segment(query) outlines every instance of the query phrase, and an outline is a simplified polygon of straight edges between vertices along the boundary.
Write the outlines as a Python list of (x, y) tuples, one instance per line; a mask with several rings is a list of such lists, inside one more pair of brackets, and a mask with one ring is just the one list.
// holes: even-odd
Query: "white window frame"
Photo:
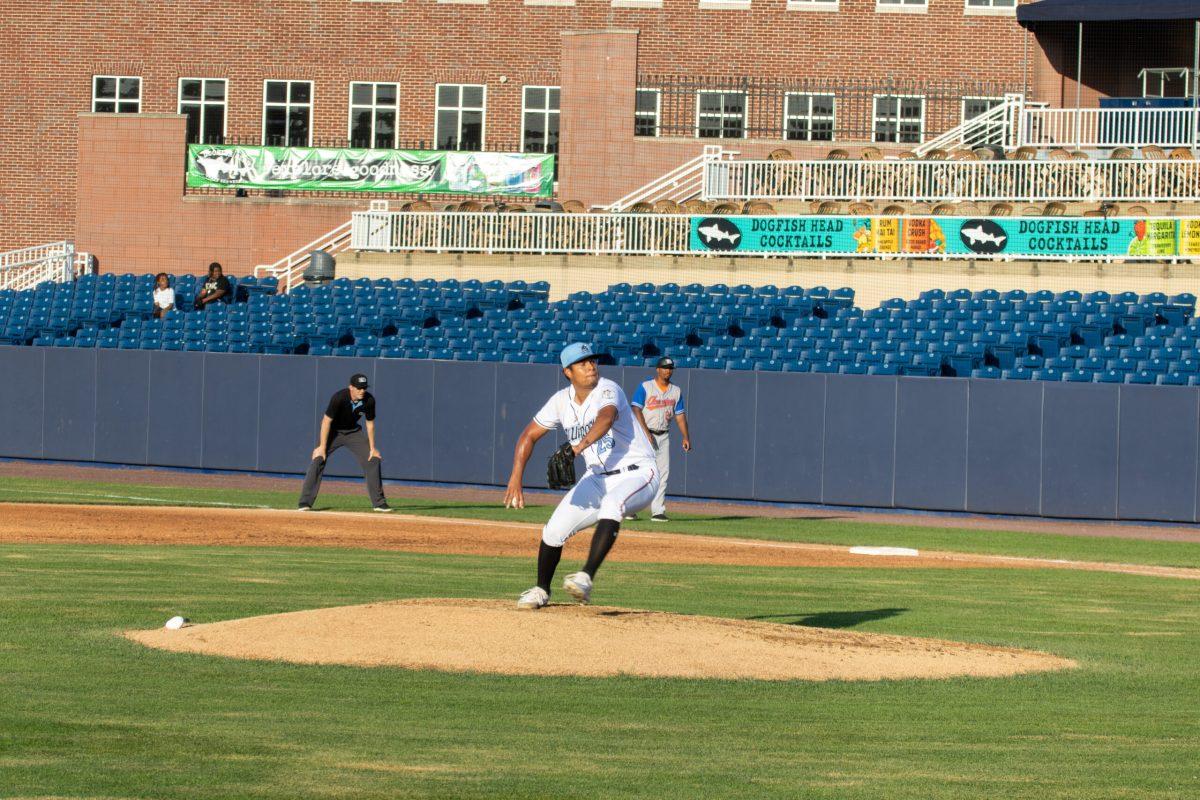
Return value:
[[(988, 110), (1004, 103), (1005, 97), (981, 96), (965, 96), (961, 99), (960, 112), (960, 123), (965, 124), (970, 120), (966, 115), (966, 109), (968, 101), (986, 101), (991, 105)], [(1005, 126), (1002, 121), (994, 123), (994, 128), (998, 134), (999, 142), (982, 142), (988, 144), (1003, 144)]]
[[(91, 108), (92, 113), (111, 113), (116, 114), (141, 113), (143, 80), (142, 76), (124, 75), (94, 74), (91, 78), (91, 95), (92, 99)], [(96, 94), (96, 79), (111, 79), (116, 81), (115, 93), (113, 98), (98, 98)], [(120, 84), (121, 80), (138, 80), (138, 96), (136, 100), (120, 99)], [(97, 103), (113, 102), (115, 109), (111, 112), (100, 112), (96, 110)], [(119, 110), (120, 104), (136, 102), (137, 110), (132, 112)]]
[[(706, 90), (696, 90), (695, 97), (695, 106), (696, 110), (694, 132), (694, 138), (714, 138), (720, 140), (735, 140), (747, 138), (749, 113), (749, 93), (744, 91)], [(742, 135), (738, 137), (728, 137), (724, 136), (714, 137), (700, 137), (700, 120), (702, 116), (710, 118), (716, 116), (721, 120), (721, 132), (725, 131), (723, 123), (726, 117), (731, 116), (725, 113), (723, 100), (721, 111), (716, 114), (710, 113), (701, 113), (701, 106), (700, 97), (704, 94), (741, 94), (744, 98), (742, 117)]]
[[(369, 149), (375, 149), (377, 112), (381, 109), (395, 111), (395, 120), (390, 148), (395, 149), (398, 141), (400, 124), (400, 83), (391, 81), (349, 81), (348, 89), (347, 142), (353, 145), (354, 110), (371, 110), (371, 129)], [(395, 87), (396, 101), (394, 106), (386, 105), (381, 105), (376, 101), (377, 87), (383, 85)], [(370, 105), (363, 105), (354, 103), (354, 89), (355, 85), (367, 85), (371, 87), (372, 100)]]
[[(522, 90), (521, 119), (521, 146), (522, 152), (530, 152), (525, 150), (526, 142), (526, 113), (537, 113), (542, 115), (545, 126), (546, 139), (549, 139), (549, 119), (551, 115), (557, 118), (559, 123), (558, 134), (561, 141), (561, 87), (544, 85), (523, 85)], [(546, 92), (547, 104), (545, 108), (539, 109), (531, 109), (526, 106), (526, 92), (530, 89), (541, 89)], [(559, 108), (550, 110), (548, 101), (550, 90), (558, 90), (560, 98)], [(548, 150), (543, 150), (542, 153), (548, 153)], [(557, 150), (553, 155), (558, 155)]]
[[(477, 84), (439, 83), (435, 85), (435, 111), (434, 120), (435, 124), (434, 141), (434, 147), (440, 149), (439, 111), (448, 110), (455, 110), (459, 112), (456, 134), (456, 144), (460, 144), (462, 137), (462, 124), (461, 113), (464, 109), (474, 111), (478, 109), (481, 113), (481, 126), (480, 149), (485, 149), (487, 132), (487, 114), (488, 88), (486, 84)], [(480, 108), (462, 106), (462, 91), (463, 87), (478, 87), (482, 89), (482, 104)], [(459, 88), (459, 105), (454, 107), (444, 107), (440, 105), (440, 89), (444, 86), (455, 86)]]
[(840, 0), (787, 0), (786, 9), (790, 11), (829, 12), (835, 13), (840, 11)]
[[(636, 138), (659, 138), (661, 135), (661, 111), (662, 89), (639, 88), (635, 90), (634, 129)], [(637, 109), (636, 97), (638, 92), (648, 92), (653, 93), (655, 100), (655, 107), (653, 113), (654, 128), (654, 133), (650, 135), (640, 135), (636, 133), (638, 118), (648, 117), (651, 113), (643, 111), (639, 112)]]
[[(831, 142), (836, 140), (837, 101), (835, 94), (824, 92), (785, 92), (783, 106), (782, 136), (785, 141), (804, 142)], [(788, 123), (790, 119), (807, 119), (808, 123), (809, 137), (805, 139), (788, 139)], [(814, 117), (812, 111), (812, 97), (832, 97), (832, 114), (827, 117), (823, 115)], [(788, 101), (789, 97), (809, 97), (809, 111), (807, 115), (788, 115)], [(812, 121), (817, 120), (823, 121), (827, 119), (831, 122), (831, 139), (812, 139)]]
[[(914, 145), (924, 143), (925, 129), (927, 108), (926, 97), (922, 95), (900, 94), (874, 94), (872, 98), (872, 129), (871, 136), (873, 142), (883, 144)], [(920, 127), (918, 137), (915, 142), (905, 142), (900, 140), (900, 127), (902, 119), (899, 114), (900, 110), (900, 102), (904, 99), (919, 99), (921, 103)], [(877, 115), (877, 101), (884, 98), (897, 100), (896, 115), (896, 137), (895, 141), (876, 139), (876, 125), (882, 118)]]
[(928, 0), (876, 0), (876, 13), (914, 13), (923, 14), (928, 12)]
[[(183, 105), (200, 106), (200, 122), (199, 127), (201, 139), (203, 138), (207, 108), (211, 106), (221, 106), (223, 110), (222, 141), (227, 138), (228, 114), (229, 80), (225, 78), (188, 77), (179, 77), (177, 85), (177, 95), (178, 99), (177, 108), (178, 113), (184, 114)], [(223, 100), (219, 102), (205, 99), (205, 86), (206, 82), (218, 82), (223, 83), (225, 88)], [(182, 93), (182, 84), (186, 81), (199, 81), (201, 85), (201, 100), (184, 100)]]
[[(306, 107), (309, 112), (309, 120), (306, 147), (311, 147), (315, 116), (315, 82), (310, 80), (276, 78), (278, 79), (264, 79), (262, 86), (262, 106), (260, 140), (266, 147), (266, 119), (268, 106), (276, 107), (283, 106), (286, 112), (285, 118), (290, 116), (291, 107)], [(267, 101), (267, 87), (268, 83), (287, 83), (286, 99), (283, 103)], [(290, 86), (294, 83), (309, 83), (309, 95), (310, 99), (308, 103), (293, 103), (290, 99), (291, 95)], [(282, 145), (273, 145), (287, 147), (294, 146), (288, 140)]]
[[(988, 0), (988, 6), (971, 5), (969, 0), (964, 0), (964, 15), (969, 16), (1015, 16), (1018, 0)], [(997, 5), (997, 2), (1007, 2), (1011, 4), (1005, 5)]]

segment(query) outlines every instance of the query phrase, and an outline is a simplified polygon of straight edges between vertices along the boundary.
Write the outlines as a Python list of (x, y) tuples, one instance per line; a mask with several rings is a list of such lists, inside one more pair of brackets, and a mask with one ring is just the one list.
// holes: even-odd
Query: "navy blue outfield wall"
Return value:
[[(680, 370), (696, 447), (685, 457), (673, 435), (671, 493), (685, 496), (1068, 517), (1196, 522), (1200, 475), (1200, 388), (1181, 387), (792, 373)], [(325, 402), (357, 370), (369, 375), (378, 401), (378, 438), (386, 478), (503, 485), (507, 480), (515, 437), (563, 378), (554, 365), (225, 354), (130, 350), (0, 347), (0, 412), (8, 423), (0, 429), (0, 456), (145, 465), (300, 473), (306, 468)], [(528, 485), (543, 486), (545, 460), (562, 436), (544, 437), (527, 472)], [(610, 367), (603, 371), (631, 392), (650, 370)], [(356, 475), (357, 466), (347, 453), (332, 457), (330, 475)]]

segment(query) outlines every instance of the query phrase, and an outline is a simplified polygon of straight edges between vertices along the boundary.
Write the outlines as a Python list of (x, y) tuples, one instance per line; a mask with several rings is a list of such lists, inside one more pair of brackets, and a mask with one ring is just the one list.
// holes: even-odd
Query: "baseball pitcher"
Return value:
[(581, 529), (596, 525), (584, 570), (566, 576), (562, 588), (582, 604), (589, 601), (595, 575), (616, 539), (623, 516), (646, 507), (659, 489), (653, 450), (641, 426), (637, 424), (623, 390), (613, 381), (600, 377), (592, 349), (585, 343), (571, 343), (561, 351), (560, 362), (570, 385), (552, 395), (523, 431), (515, 447), (514, 460), (504, 499), (506, 507), (524, 508), (522, 485), (524, 470), (536, 442), (552, 429), (563, 428), (574, 455), (583, 455), (587, 468), (583, 475), (565, 495), (543, 529), (537, 563), (537, 584), (519, 596), (518, 609), (538, 609), (549, 603), (550, 587), (566, 541)]
[(683, 438), (682, 448), (686, 454), (692, 448), (686, 416), (686, 410), (681, 388), (671, 382), (675, 366), (674, 361), (667, 356), (657, 361), (655, 377), (640, 384), (635, 391), (631, 403), (633, 412), (655, 450), (659, 481), (658, 490), (651, 504), (651, 521), (667, 522), (665, 501), (669, 471), (670, 449), (670, 423), (673, 418), (679, 427)]

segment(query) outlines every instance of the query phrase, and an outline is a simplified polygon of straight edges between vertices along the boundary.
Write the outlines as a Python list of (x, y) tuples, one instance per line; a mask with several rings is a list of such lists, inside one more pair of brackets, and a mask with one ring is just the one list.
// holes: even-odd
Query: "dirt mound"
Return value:
[(660, 677), (785, 680), (870, 680), (966, 676), (997, 677), (1074, 667), (1073, 661), (1042, 653), (944, 641), (757, 622), (593, 606), (553, 605), (536, 612), (517, 610), (512, 600), (424, 599), (331, 608), (247, 618), (170, 630), (132, 631), (124, 635), (147, 646), (174, 651), (298, 663), (379, 666), (524, 675), (637, 676)]

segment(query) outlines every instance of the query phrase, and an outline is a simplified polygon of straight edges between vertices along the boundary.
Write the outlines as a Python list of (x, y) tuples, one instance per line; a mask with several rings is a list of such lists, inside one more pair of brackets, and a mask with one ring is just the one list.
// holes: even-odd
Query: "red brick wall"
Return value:
[(364, 201), (338, 200), (306, 201), (252, 197), (183, 195), (184, 165), (182, 146), (185, 134), (184, 117), (173, 114), (127, 116), (104, 114), (83, 114), (78, 117), (79, 178), (76, 207), (72, 208), (77, 249), (96, 255), (101, 272), (203, 272), (211, 261), (220, 261), (228, 274), (248, 274), (256, 264), (272, 263), (348, 220), (352, 209), (365, 207)]
[[(0, 249), (69, 237), (75, 234), (77, 113), (89, 111), (92, 74), (121, 74), (142, 76), (142, 110), (151, 113), (175, 113), (179, 76), (228, 78), (228, 135), (258, 140), (264, 78), (309, 79), (315, 81), (314, 138), (346, 137), (348, 83), (353, 80), (398, 81), (401, 85), (401, 140), (433, 139), (434, 85), (439, 82), (481, 82), (488, 86), (487, 137), (490, 144), (518, 143), (522, 85), (559, 84), (562, 32), (616, 28), (639, 31), (636, 70), (646, 73), (802, 78), (1022, 80), (1026, 35), (1011, 17), (971, 17), (963, 15), (964, 0), (929, 0), (928, 14), (879, 14), (873, 0), (841, 0), (839, 13), (788, 12), (785, 0), (754, 0), (750, 10), (700, 10), (696, 0), (665, 0), (662, 10), (613, 8), (609, 0), (579, 0), (575, 6), (525, 6), (522, 0), (493, 0), (487, 5), (440, 4), (427, 0), (376, 3), (345, 0), (221, 0), (200, 5), (131, 0), (102, 3), (24, 3), (2, 0), (3, 30), (0, 34), (12, 76), (0, 97)], [(653, 152), (667, 145), (647, 144)]]

